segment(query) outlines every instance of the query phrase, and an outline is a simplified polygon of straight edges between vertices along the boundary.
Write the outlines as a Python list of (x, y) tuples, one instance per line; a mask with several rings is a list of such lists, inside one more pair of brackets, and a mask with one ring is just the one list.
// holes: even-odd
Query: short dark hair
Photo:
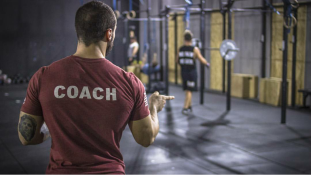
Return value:
[(102, 2), (98, 1), (92, 1), (88, 3), (87, 3), (79, 8), (76, 13), (75, 20), (75, 25), (77, 36), (79, 41), (81, 41), (87, 46), (88, 46), (93, 43), (96, 43), (103, 39), (105, 35), (107, 29), (111, 28), (113, 31), (117, 23), (117, 21), (114, 12), (108, 5)]
[(191, 32), (192, 31), (186, 30), (184, 34), (184, 40), (187, 41), (192, 41), (192, 38), (193, 36)]

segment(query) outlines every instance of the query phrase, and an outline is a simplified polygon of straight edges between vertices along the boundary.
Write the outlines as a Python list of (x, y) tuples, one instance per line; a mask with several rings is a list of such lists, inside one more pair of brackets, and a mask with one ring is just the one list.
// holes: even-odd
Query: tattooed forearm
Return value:
[(35, 119), (30, 116), (26, 114), (24, 114), (21, 118), (19, 125), (19, 131), (26, 141), (31, 141), (31, 140), (34, 136), (36, 131), (37, 123)]

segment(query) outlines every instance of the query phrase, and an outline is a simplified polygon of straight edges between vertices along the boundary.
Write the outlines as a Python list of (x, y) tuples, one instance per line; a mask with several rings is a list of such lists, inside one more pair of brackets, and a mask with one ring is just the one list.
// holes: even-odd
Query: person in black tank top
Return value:
[(199, 48), (192, 46), (192, 35), (191, 31), (187, 30), (186, 29), (184, 36), (184, 46), (180, 47), (179, 51), (177, 55), (178, 59), (177, 60), (181, 67), (181, 73), (183, 81), (183, 89), (185, 92), (185, 99), (184, 106), (182, 112), (184, 114), (188, 114), (188, 112), (192, 112), (192, 106), (191, 108), (192, 98), (192, 91), (197, 91), (197, 78), (196, 61), (195, 63), (196, 58), (203, 64), (207, 66), (208, 67), (210, 65), (202, 55), (199, 49)]

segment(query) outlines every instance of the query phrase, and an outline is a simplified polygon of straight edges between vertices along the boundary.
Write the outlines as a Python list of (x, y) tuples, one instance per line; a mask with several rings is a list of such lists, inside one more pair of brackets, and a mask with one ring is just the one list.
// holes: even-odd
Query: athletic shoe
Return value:
[(189, 106), (188, 109), (191, 113), (193, 110), (192, 111), (192, 106)]
[(182, 114), (187, 115), (188, 115), (188, 109), (184, 108), (182, 110)]

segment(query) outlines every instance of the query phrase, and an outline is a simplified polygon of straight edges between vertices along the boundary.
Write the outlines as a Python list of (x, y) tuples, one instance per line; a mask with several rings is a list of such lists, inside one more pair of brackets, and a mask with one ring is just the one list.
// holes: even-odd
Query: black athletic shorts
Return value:
[(183, 90), (196, 91), (197, 91), (197, 72), (195, 68), (194, 70), (188, 71), (182, 71), (183, 86)]

